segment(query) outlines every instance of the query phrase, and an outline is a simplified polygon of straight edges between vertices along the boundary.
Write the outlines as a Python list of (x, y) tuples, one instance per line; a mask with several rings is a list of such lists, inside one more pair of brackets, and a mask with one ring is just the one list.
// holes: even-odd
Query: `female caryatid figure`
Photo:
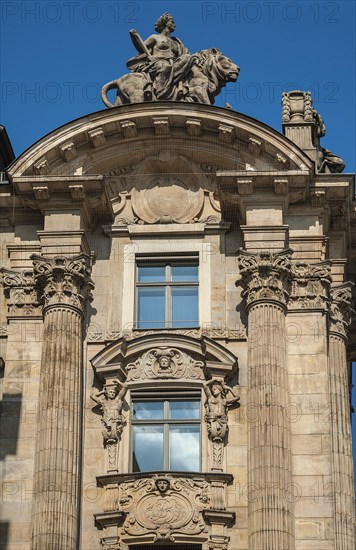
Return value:
[(155, 29), (159, 34), (153, 34), (147, 40), (143, 41), (135, 29), (130, 31), (130, 35), (134, 45), (139, 53), (138, 55), (128, 61), (127, 66), (131, 71), (136, 72), (145, 73), (147, 79), (147, 83), (144, 88), (145, 100), (178, 100), (183, 98), (188, 92), (188, 88), (184, 83), (195, 61), (195, 57), (191, 55), (178, 38), (170, 36), (176, 27), (171, 14), (165, 13), (156, 21)]
[[(204, 384), (204, 389), (207, 399), (205, 406), (206, 410), (205, 419), (208, 425), (208, 431), (210, 438), (213, 442), (222, 442), (224, 439), (227, 432), (228, 422), (228, 415), (227, 417), (228, 408), (238, 402), (240, 398), (223, 382), (213, 378)], [(231, 397), (227, 397), (230, 393)]]

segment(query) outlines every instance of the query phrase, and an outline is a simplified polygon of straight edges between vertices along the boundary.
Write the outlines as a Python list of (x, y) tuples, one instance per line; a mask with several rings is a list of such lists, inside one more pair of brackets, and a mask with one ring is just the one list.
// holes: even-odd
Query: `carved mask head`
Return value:
[(170, 358), (167, 356), (164, 355), (160, 356), (158, 360), (159, 362), (160, 368), (165, 369), (169, 368), (170, 366)]
[(166, 492), (169, 488), (169, 481), (166, 479), (162, 479), (162, 478), (156, 480), (156, 486), (158, 490), (162, 493)]

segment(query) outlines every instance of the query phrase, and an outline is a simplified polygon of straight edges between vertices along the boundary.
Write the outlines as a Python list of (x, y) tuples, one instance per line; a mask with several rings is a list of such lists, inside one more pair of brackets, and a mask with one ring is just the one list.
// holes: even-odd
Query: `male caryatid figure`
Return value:
[(122, 414), (123, 400), (127, 390), (126, 386), (116, 379), (114, 379), (109, 383), (105, 384), (104, 389), (97, 393), (91, 395), (91, 399), (99, 405), (101, 409), (102, 415), (101, 419), (103, 426), (102, 432), (105, 444), (117, 442), (122, 431), (124, 420)]

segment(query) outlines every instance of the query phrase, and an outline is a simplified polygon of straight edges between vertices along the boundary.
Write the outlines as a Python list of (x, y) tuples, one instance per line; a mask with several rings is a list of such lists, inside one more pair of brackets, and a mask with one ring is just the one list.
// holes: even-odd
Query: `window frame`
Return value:
[[(150, 391), (132, 391), (130, 402), (131, 416), (130, 429), (130, 454), (129, 469), (131, 473), (147, 472), (151, 470), (134, 471), (134, 426), (149, 426), (158, 425), (163, 426), (163, 469), (158, 471), (178, 471), (170, 468), (170, 436), (169, 427), (176, 425), (199, 426), (199, 441), (198, 450), (199, 454), (198, 461), (198, 469), (193, 472), (202, 472), (202, 431), (203, 423), (202, 392), (200, 388), (191, 389), (177, 388), (176, 390), (156, 391), (153, 389)], [(134, 420), (133, 409), (134, 403), (138, 401), (140, 402), (147, 401), (163, 401), (164, 405), (163, 410), (164, 414), (162, 419)], [(168, 403), (172, 401), (178, 401), (182, 402), (193, 401), (199, 403), (199, 418), (195, 419), (169, 419), (169, 410)], [(190, 472), (191, 470), (185, 470)]]
[[(135, 268), (135, 288), (134, 311), (134, 330), (165, 330), (190, 329), (194, 330), (199, 328), (199, 315), (200, 309), (199, 301), (200, 271), (199, 254), (184, 254), (164, 255), (160, 256), (156, 255), (136, 255)], [(151, 325), (139, 326), (143, 323), (153, 323), (153, 321), (139, 321), (139, 288), (164, 288), (164, 307), (165, 317), (163, 321), (164, 327), (156, 327)], [(184, 288), (189, 287), (198, 289), (196, 293), (197, 297), (196, 313), (197, 319), (178, 321), (174, 320), (172, 315), (172, 288), (180, 288)], [(165, 267), (165, 280), (158, 282), (139, 282), (139, 267), (149, 267), (151, 266)], [(172, 281), (172, 268), (178, 266), (193, 266), (197, 267), (197, 281)], [(179, 326), (173, 326), (175, 322), (179, 323)]]

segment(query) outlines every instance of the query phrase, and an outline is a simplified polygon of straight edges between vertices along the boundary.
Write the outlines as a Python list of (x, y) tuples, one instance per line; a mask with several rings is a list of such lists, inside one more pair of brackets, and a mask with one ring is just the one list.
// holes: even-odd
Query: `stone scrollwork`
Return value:
[(351, 323), (352, 317), (355, 313), (351, 306), (352, 290), (353, 282), (347, 282), (339, 286), (331, 289), (330, 320), (330, 331), (336, 334), (346, 340), (348, 335), (348, 330)]
[(141, 536), (146, 538), (149, 534), (153, 541), (164, 539), (174, 541), (178, 535), (189, 536), (201, 534), (205, 529), (205, 523), (202, 518), (200, 512), (208, 507), (210, 502), (209, 494), (209, 484), (205, 481), (199, 481), (186, 478), (175, 478), (168, 474), (164, 474), (121, 484), (120, 486), (119, 507), (127, 514), (122, 531), (122, 540), (127, 541), (132, 537)]
[(134, 362), (130, 363), (126, 366), (127, 376), (127, 381), (137, 381), (147, 379), (179, 379), (184, 378), (194, 380), (200, 380), (204, 379), (204, 375), (203, 371), (204, 363), (196, 360), (181, 350), (174, 348), (165, 348), (161, 347), (151, 349), (146, 352)]
[(94, 286), (90, 277), (91, 271), (91, 258), (84, 254), (73, 257), (58, 256), (51, 258), (46, 258), (41, 256), (33, 255), (32, 258), (34, 266), (34, 276), (36, 284), (39, 289), (45, 304), (45, 308), (60, 304), (74, 307), (82, 313), (86, 301), (91, 298), (91, 292)]
[(248, 306), (260, 300), (272, 300), (284, 305), (287, 303), (290, 289), (291, 263), (291, 256), (292, 252), (289, 248), (278, 253), (262, 252), (256, 254), (241, 250), (238, 258), (238, 262), (244, 290), (244, 294)]
[(292, 266), (292, 279), (290, 301), (289, 308), (292, 310), (297, 309), (315, 308), (327, 310), (328, 305), (328, 294), (331, 281), (331, 263), (327, 261), (315, 263), (316, 264), (297, 263)]
[(228, 429), (228, 408), (237, 404), (240, 398), (235, 392), (222, 381), (217, 379), (211, 379), (203, 385), (207, 399), (205, 405), (205, 420), (207, 424), (209, 438), (212, 443), (212, 470), (223, 470), (223, 457), (224, 441), (226, 437)]
[(2, 278), (2, 282), (4, 289), (5, 295), (8, 301), (8, 310), (9, 314), (11, 317), (42, 315), (42, 308), (38, 300), (35, 285), (34, 275), (32, 270), (15, 271), (4, 268), (1, 270)]

